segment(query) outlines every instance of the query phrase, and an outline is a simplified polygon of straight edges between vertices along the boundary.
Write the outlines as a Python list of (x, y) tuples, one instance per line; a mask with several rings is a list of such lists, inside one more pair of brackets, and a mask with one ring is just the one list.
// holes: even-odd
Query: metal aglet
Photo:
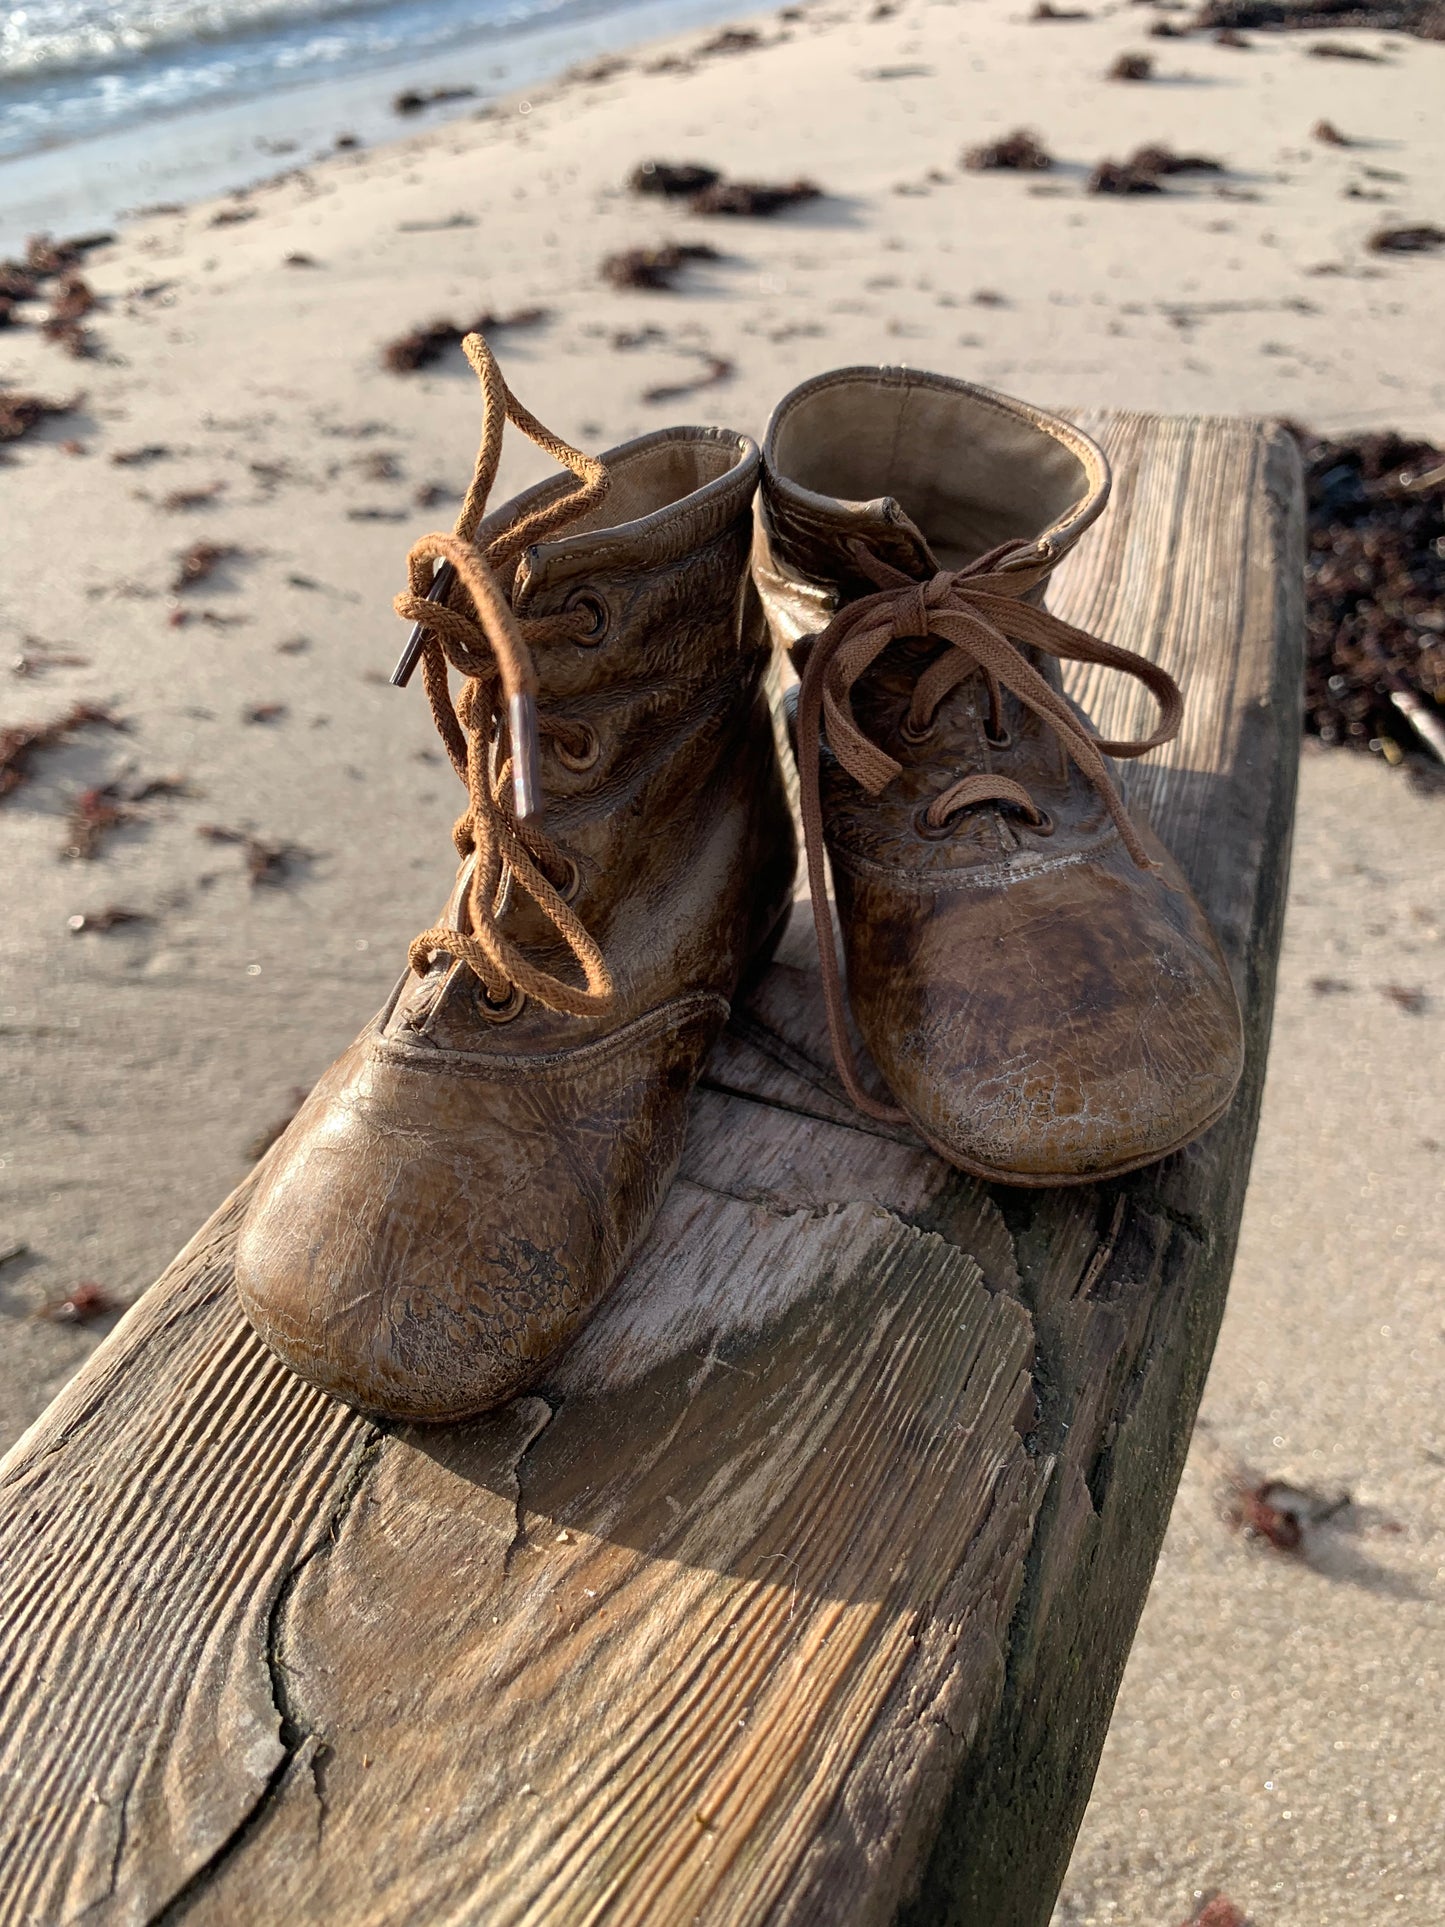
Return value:
[(535, 698), (524, 692), (509, 697), (508, 720), (513, 781), (514, 813), (519, 822), (528, 820), (540, 813), (540, 742)]
[[(414, 625), (403, 651), (390, 677), (390, 683), (397, 687), (406, 687), (422, 653), (423, 639), (428, 630), (423, 620)], [(444, 560), (436, 570), (427, 592), (427, 600), (437, 602), (444, 600), (455, 581), (455, 570), (450, 562)]]

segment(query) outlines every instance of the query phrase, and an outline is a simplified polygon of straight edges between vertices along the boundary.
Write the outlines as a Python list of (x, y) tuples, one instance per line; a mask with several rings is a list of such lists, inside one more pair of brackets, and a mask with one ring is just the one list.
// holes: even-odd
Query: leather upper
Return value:
[[(1141, 869), (1125, 849), (1104, 802), (1036, 712), (1005, 690), (997, 740), (983, 677), (972, 675), (945, 697), (921, 742), (904, 731), (913, 689), (942, 647), (935, 636), (893, 641), (851, 690), (857, 725), (902, 771), (874, 797), (824, 747), (820, 775), (823, 821), (844, 948), (849, 1001), (860, 1035), (900, 1106), (930, 1142), (966, 1170), (1027, 1185), (1078, 1181), (1144, 1164), (1189, 1140), (1226, 1106), (1242, 1067), (1242, 1033), (1233, 984), (1208, 924), (1174, 861), (1135, 819), (1154, 869)], [(800, 666), (832, 613), (874, 588), (859, 567), (856, 544), (918, 580), (973, 562), (988, 545), (1015, 540), (1062, 554), (1103, 510), (1109, 483), (1104, 456), (1072, 426), (967, 384), (912, 371), (852, 369), (807, 384), (780, 403), (766, 436), (753, 569), (775, 634)], [(1022, 784), (1046, 821), (997, 804), (963, 809), (940, 830), (922, 812), (957, 778), (983, 771)], [(1056, 690), (1057, 664), (1029, 655)]]
[[(639, 439), (603, 458), (614, 481), (601, 514), (523, 552), (508, 589), (521, 619), (581, 603), (594, 618), (589, 636), (538, 650), (539, 709), (590, 731), (596, 754), (543, 752), (544, 829), (575, 870), (574, 908), (609, 960), (617, 993), (607, 1012), (566, 1016), (529, 1000), (497, 1012), (468, 967), (441, 955), (424, 974), (408, 973), (381, 1014), (325, 1076), (273, 1154), (240, 1233), (236, 1283), (248, 1315), (274, 1350), (303, 1375), (363, 1409), (434, 1420), (477, 1412), (516, 1391), (618, 1277), (648, 1227), (680, 1157), (690, 1091), (743, 975), (791, 904), (795, 849), (763, 682), (770, 644), (746, 568), (758, 452), (748, 440), (713, 429), (675, 429)], [(569, 967), (557, 936), (526, 902), (501, 910), (508, 936), (553, 971)], [(566, 482), (530, 491), (484, 522), (478, 536), (552, 494)]]

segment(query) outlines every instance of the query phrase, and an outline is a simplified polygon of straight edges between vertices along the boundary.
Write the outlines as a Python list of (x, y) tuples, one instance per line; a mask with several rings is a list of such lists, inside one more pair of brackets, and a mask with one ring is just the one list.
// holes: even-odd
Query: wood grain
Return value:
[[(244, 1186), (128, 1316), (0, 1468), (0, 1922), (920, 1922), (1043, 1923), (1062, 1875), (1172, 1498), (1228, 1282), (1267, 1042), (1297, 754), (1301, 545), (1297, 465), (1283, 436), (1253, 424), (1089, 418), (1119, 466), (1115, 508), (1060, 583), (1055, 607), (1182, 672), (1190, 707), (1182, 739), (1135, 776), (1135, 793), (1200, 887), (1237, 973), (1250, 1027), (1247, 1083), (1230, 1117), (1187, 1153), (1120, 1183), (1067, 1193), (988, 1193), (894, 1131), (861, 1128), (830, 1073), (805, 920), (716, 1052), (695, 1106), (685, 1168), (630, 1276), (535, 1392), (475, 1425), (385, 1431), (294, 1382), (250, 1336), (229, 1289), (229, 1253)], [(1080, 691), (1109, 731), (1130, 726), (1129, 698), (1086, 681)]]

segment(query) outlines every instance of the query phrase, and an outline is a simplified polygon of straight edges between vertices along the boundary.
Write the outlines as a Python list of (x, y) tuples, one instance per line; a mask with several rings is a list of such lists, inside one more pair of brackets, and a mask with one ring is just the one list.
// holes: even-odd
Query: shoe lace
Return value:
[[(394, 599), (396, 613), (417, 624), (412, 653), (419, 658), (433, 718), (453, 766), (467, 789), (468, 804), (452, 830), (459, 855), (471, 865), (455, 927), (441, 923), (419, 934), (410, 946), (410, 967), (422, 976), (439, 953), (471, 967), (493, 1009), (513, 1011), (527, 995), (557, 1012), (579, 1016), (607, 1010), (614, 999), (614, 981), (601, 951), (567, 900), (575, 887), (576, 867), (533, 818), (536, 736), (545, 734), (576, 755), (589, 739), (588, 731), (538, 712), (534, 645), (590, 635), (595, 617), (582, 607), (535, 619), (518, 618), (498, 577), (528, 545), (598, 505), (610, 486), (605, 467), (555, 436), (514, 398), (482, 336), (471, 333), (461, 344), (482, 385), (483, 427), (475, 470), (453, 532), (423, 536), (408, 552), (409, 588)], [(495, 479), (507, 420), (578, 478), (578, 487), (511, 520), (479, 549), (473, 539)], [(502, 917), (516, 890), (530, 898), (578, 963), (585, 988), (550, 973), (529, 960), (503, 932)], [(450, 669), (464, 677), (455, 702), (451, 695)]]
[[(797, 713), (797, 753), (805, 850), (830, 1039), (839, 1076), (851, 1100), (864, 1114), (885, 1122), (907, 1122), (906, 1113), (875, 1099), (862, 1088), (848, 1030), (846, 999), (826, 887), (820, 767), (823, 734), (841, 767), (874, 797), (901, 773), (902, 766), (860, 730), (850, 696), (857, 681), (896, 638), (933, 636), (951, 645), (918, 674), (902, 728), (905, 739), (922, 740), (946, 697), (970, 676), (981, 675), (989, 696), (991, 738), (1002, 739), (1002, 692), (1007, 689), (1054, 732), (1065, 752), (1099, 793), (1131, 858), (1141, 868), (1154, 869), (1103, 758), (1140, 756), (1176, 735), (1182, 716), (1182, 693), (1168, 672), (1131, 651), (1103, 642), (1022, 598), (1051, 571), (1057, 556), (1043, 544), (1004, 543), (966, 567), (917, 582), (854, 540), (848, 545), (859, 569), (878, 589), (848, 604), (815, 639), (803, 667)], [(1025, 645), (1054, 658), (1114, 667), (1144, 682), (1160, 706), (1159, 723), (1147, 738), (1114, 741), (1097, 738), (1022, 651)], [(1022, 784), (1001, 774), (986, 772), (963, 776), (932, 799), (918, 821), (940, 834), (957, 813), (986, 803), (1019, 809), (1040, 829), (1049, 821)]]

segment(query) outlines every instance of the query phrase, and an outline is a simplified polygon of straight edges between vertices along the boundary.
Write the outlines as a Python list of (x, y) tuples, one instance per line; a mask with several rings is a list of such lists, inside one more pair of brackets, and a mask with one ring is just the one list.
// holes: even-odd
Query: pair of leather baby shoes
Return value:
[[(455, 532), (416, 543), (398, 612), (417, 625), (399, 679), (418, 661), (438, 728), (468, 797), (454, 834), (462, 865), (444, 914), (411, 945), (410, 968), (379, 1015), (320, 1081), (263, 1172), (240, 1233), (235, 1275), (243, 1307), (265, 1342), (302, 1376), (365, 1411), (434, 1421), (474, 1414), (516, 1393), (621, 1276), (679, 1165), (691, 1090), (742, 986), (769, 961), (792, 904), (797, 850), (764, 679), (777, 643), (801, 674), (791, 718), (808, 873), (837, 1071), (861, 1111), (906, 1123), (955, 1166), (1003, 1184), (1057, 1185), (1116, 1175), (1178, 1149), (1221, 1115), (1241, 1071), (1241, 1020), (1228, 973), (1205, 918), (1170, 856), (1123, 804), (1109, 759), (1142, 754), (1178, 730), (1181, 696), (1165, 671), (1063, 623), (1042, 606), (1047, 575), (1102, 511), (1110, 483), (1102, 451), (1068, 423), (964, 382), (909, 370), (853, 368), (810, 380), (779, 404), (763, 445), (716, 428), (663, 429), (592, 460), (555, 438), (514, 399), (480, 337), (463, 344), (484, 388), (483, 448)], [(1061, 689), (1059, 660), (1106, 664), (1142, 679), (1159, 703), (1158, 727), (1142, 741), (1101, 742)], [(570, 471), (486, 514), (507, 419)], [(850, 1015), (893, 1101), (865, 1088), (850, 1039)], [(846, 966), (840, 969), (824, 851)]]

